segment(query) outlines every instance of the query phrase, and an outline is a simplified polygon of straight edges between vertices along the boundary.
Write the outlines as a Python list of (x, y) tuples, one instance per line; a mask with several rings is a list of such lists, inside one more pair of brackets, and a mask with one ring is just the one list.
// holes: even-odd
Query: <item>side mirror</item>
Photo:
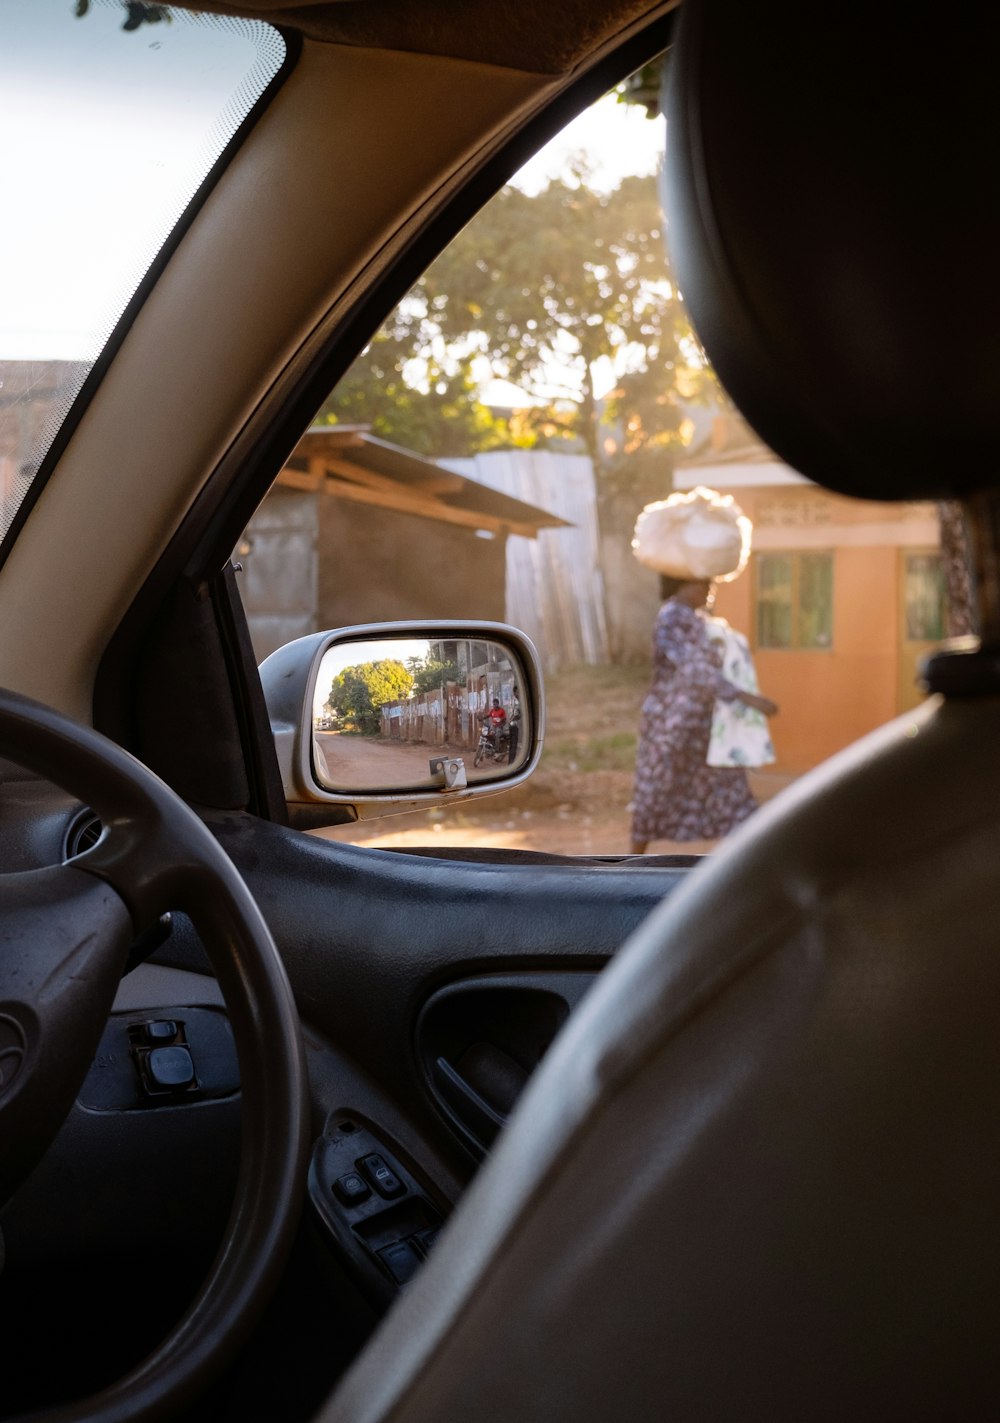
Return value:
[(303, 637), (277, 650), (261, 664), (260, 673), (292, 824), (306, 829), (507, 789), (521, 783), (537, 766), (543, 739), (543, 698), (541, 674), (535, 649), (525, 634), (501, 623), (441, 621), (362, 625)]

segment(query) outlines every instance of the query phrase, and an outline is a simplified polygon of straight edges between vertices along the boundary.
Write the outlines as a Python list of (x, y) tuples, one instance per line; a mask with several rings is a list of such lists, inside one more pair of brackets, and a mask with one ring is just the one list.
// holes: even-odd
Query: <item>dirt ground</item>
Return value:
[[(648, 684), (648, 668), (642, 666), (568, 668), (546, 676), (547, 725), (543, 757), (534, 775), (519, 788), (457, 804), (364, 821), (318, 832), (325, 837), (379, 848), (480, 846), (535, 850), (566, 854), (624, 854), (629, 850), (629, 812), (639, 712)], [(759, 800), (769, 799), (789, 782), (789, 777), (766, 772), (753, 773), (751, 781)], [(713, 842), (651, 842), (650, 852), (701, 853), (712, 848)]]
[(495, 765), (487, 759), (479, 769), (473, 766), (474, 749), (446, 744), (430, 746), (424, 744), (387, 741), (380, 738), (326, 731), (317, 731), (314, 745), (325, 761), (329, 783), (334, 786), (389, 788), (404, 785), (432, 784), (429, 763), (432, 758), (460, 755), (465, 760), (468, 779), (478, 781), (504, 774), (506, 768), (502, 760)]

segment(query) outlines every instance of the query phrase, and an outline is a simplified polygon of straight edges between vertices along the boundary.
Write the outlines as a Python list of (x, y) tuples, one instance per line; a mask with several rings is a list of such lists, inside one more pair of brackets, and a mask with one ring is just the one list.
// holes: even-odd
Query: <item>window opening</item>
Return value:
[[(309, 631), (383, 620), (447, 618), (505, 620), (525, 630), (540, 651), (546, 684), (547, 728), (541, 765), (530, 781), (509, 794), (331, 829), (331, 837), (383, 846), (474, 845), (597, 855), (629, 850), (642, 717), (653, 683), (653, 635), (663, 597), (658, 575), (631, 556), (635, 518), (646, 503), (703, 485), (733, 497), (754, 524), (754, 552), (746, 573), (716, 589), (715, 613), (750, 641), (761, 694), (781, 709), (768, 723), (777, 762), (752, 761), (743, 746), (730, 746), (759, 801), (898, 712), (901, 684), (916, 704), (912, 652), (942, 619), (934, 560), (941, 536), (935, 505), (887, 506), (837, 496), (812, 484), (764, 446), (735, 410), (698, 345), (673, 278), (660, 178), (664, 130), (641, 111), (657, 107), (659, 60), (621, 94), (605, 96), (514, 178), (425, 273), (324, 402), (241, 541), (242, 589), (259, 657)], [(650, 851), (704, 850), (712, 844), (650, 837)], [(471, 669), (469, 685), (485, 696), (482, 674)]]
[(833, 642), (833, 555), (828, 552), (804, 552), (774, 553), (766, 552), (755, 555), (757, 613), (756, 624), (758, 648), (804, 650), (831, 650)]
[(905, 634), (908, 641), (935, 643), (947, 637), (944, 575), (941, 556), (936, 553), (911, 553), (904, 557), (904, 602)]

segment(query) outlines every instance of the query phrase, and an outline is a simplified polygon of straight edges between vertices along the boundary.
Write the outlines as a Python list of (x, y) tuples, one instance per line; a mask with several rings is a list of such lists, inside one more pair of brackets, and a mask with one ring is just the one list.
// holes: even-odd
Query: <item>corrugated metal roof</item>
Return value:
[(410, 451), (371, 435), (364, 426), (312, 426), (300, 440), (278, 479), (284, 485), (321, 490), (332, 496), (438, 520), (501, 533), (515, 533), (534, 538), (541, 528), (567, 527), (567, 521), (550, 512), (489, 487)]

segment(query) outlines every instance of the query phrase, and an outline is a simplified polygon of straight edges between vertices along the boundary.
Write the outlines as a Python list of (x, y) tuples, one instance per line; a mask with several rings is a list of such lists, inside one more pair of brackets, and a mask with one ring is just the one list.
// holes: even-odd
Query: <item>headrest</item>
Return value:
[(842, 493), (888, 500), (956, 497), (1000, 481), (1000, 425), (995, 412), (1000, 383), (1000, 168), (993, 136), (1000, 107), (996, 73), (1000, 23), (995, 5), (944, 7), (890, 3), (845, 10), (788, 0), (684, 0), (668, 85), (666, 178), (669, 247), (695, 328), (727, 391), (763, 440), (800, 473)]

